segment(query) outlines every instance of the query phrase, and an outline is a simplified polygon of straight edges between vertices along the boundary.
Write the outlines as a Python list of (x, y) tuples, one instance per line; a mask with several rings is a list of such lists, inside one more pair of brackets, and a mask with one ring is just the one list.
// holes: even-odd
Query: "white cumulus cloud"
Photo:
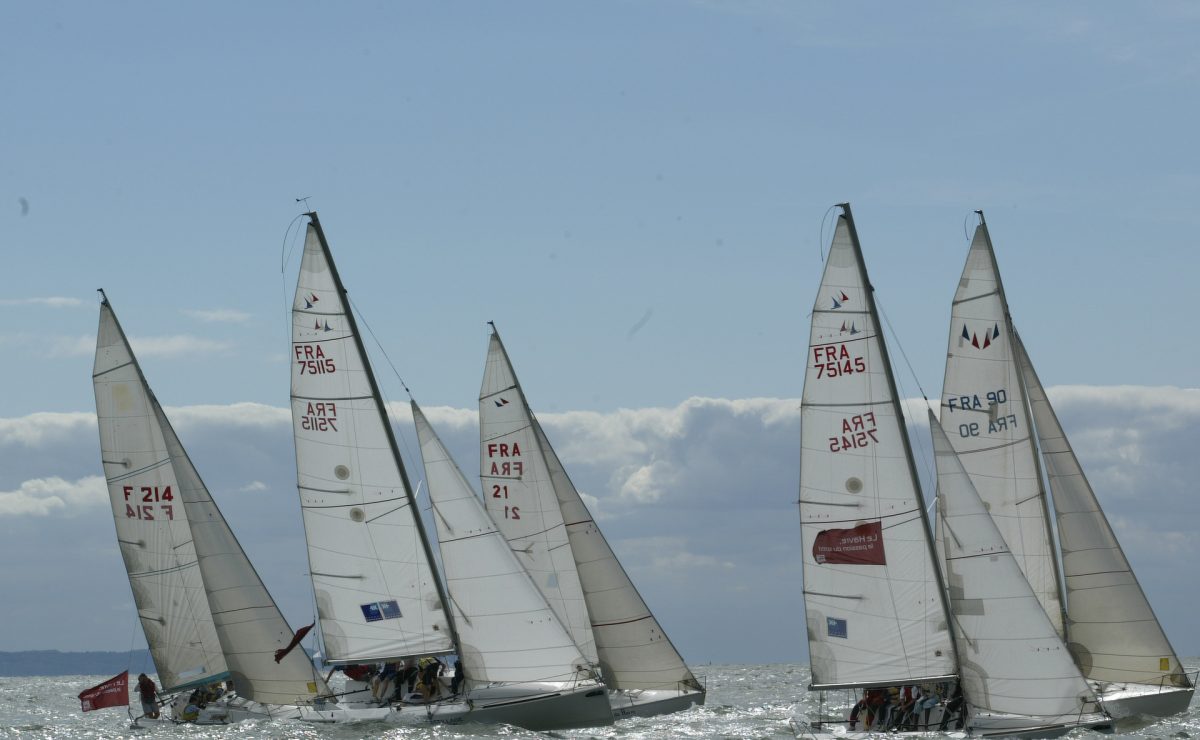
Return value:
[(28, 516), (41, 517), (59, 513), (69, 516), (79, 515), (85, 510), (107, 505), (108, 495), (106, 483), (102, 476), (89, 476), (72, 482), (56, 476), (25, 481), (14, 491), (0, 491), (0, 517)]

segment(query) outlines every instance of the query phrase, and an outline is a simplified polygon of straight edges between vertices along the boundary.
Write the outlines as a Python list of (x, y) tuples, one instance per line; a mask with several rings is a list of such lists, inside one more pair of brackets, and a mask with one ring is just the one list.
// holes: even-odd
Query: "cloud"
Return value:
[(260, 481), (254, 480), (238, 489), (241, 492), (259, 492), (268, 490), (268, 486)]
[[(200, 338), (185, 334), (181, 335), (156, 337), (130, 337), (129, 340), (136, 355), (140, 357), (171, 357), (183, 355), (192, 355), (228, 352), (232, 347), (231, 343), (223, 341)], [(91, 351), (94, 351), (94, 339), (93, 346)]]
[(251, 314), (241, 311), (233, 309), (212, 309), (208, 310), (196, 309), (184, 309), (182, 313), (204, 322), (213, 323), (245, 323), (251, 318)]
[(23, 516), (43, 517), (53, 514), (62, 514), (68, 516), (77, 516), (87, 509), (102, 507), (108, 505), (108, 490), (103, 476), (90, 476), (71, 482), (57, 476), (24, 481), (15, 491), (0, 491), (0, 517)]
[(94, 413), (80, 412), (57, 413), (53, 412), (39, 412), (22, 417), (12, 418), (0, 418), (0, 446), (19, 445), (26, 447), (42, 446), (51, 443), (57, 444), (82, 430), (89, 430), (93, 435), (97, 434), (96, 417)]
[(0, 299), (0, 306), (12, 306), (35, 305), (53, 308), (70, 308), (79, 307), (84, 305), (84, 301), (76, 298), (57, 296), (42, 297), (14, 298)]

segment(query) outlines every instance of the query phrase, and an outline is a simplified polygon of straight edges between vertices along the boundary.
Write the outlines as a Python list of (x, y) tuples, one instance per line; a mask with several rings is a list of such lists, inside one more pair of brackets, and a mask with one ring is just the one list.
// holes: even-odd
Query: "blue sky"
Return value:
[[(133, 619), (109, 520), (86, 479), (99, 473), (90, 372), (96, 317), (93, 289), (105, 287), (161, 400), (179, 415), (179, 434), (294, 624), (310, 616), (287, 421), (287, 314), (297, 261), (280, 270), (299, 196), (320, 212), (349, 293), (420, 402), (437, 408), (464, 470), (475, 466), (471, 433), (489, 320), (496, 320), (531, 400), (576, 478), (610, 519), (601, 523), (685, 655), (694, 660), (760, 661), (803, 657), (795, 499), (802, 358), (832, 203), (851, 200), (878, 297), (926, 394), (939, 394), (950, 301), (966, 253), (971, 210), (985, 208), (1016, 322), (1046, 384), (1063, 387), (1064, 423), (1113, 493), (1098, 492), (1126, 522), (1131, 558), (1163, 619), (1195, 609), (1196, 573), (1181, 563), (1200, 551), (1189, 528), (1153, 515), (1188, 510), (1195, 463), (1185, 458), (1200, 435), (1191, 293), (1198, 270), (1200, 155), (1194, 133), (1200, 101), (1199, 9), (1189, 3), (823, 4), (779, 2), (522, 2), (510, 3), (8, 3), (0, 30), (0, 244), (5, 260), (0, 378), (0, 558), (29, 565), (3, 576), (7, 630), (0, 647), (122, 648)], [(77, 612), (80, 601), (112, 608), (85, 640), (45, 614)], [(1183, 653), (1200, 654), (1182, 619), (1170, 634)], [(380, 370), (390, 399), (404, 400), (397, 380)], [(907, 370), (898, 373), (907, 395), (920, 395)]]

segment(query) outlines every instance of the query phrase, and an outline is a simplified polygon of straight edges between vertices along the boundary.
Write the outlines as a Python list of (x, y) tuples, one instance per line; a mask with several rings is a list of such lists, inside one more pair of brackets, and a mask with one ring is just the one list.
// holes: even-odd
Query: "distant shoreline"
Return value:
[(0, 651), (0, 677), (64, 676), (79, 675), (114, 675), (127, 669), (134, 673), (142, 672), (154, 673), (154, 666), (147, 649), (117, 652), (105, 651), (67, 652), (55, 650), (43, 650), (8, 652)]

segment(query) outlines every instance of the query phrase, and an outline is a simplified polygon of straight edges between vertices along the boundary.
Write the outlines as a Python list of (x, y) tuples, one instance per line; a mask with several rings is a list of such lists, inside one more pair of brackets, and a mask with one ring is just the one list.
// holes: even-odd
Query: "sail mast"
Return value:
[(450, 603), (442, 582), (440, 572), (429, 540), (419, 516), (420, 511), (394, 434), (371, 363), (367, 359), (367, 355), (349, 300), (316, 212), (305, 213), (313, 225), (326, 260), (336, 289), (346, 308), (345, 317), (357, 348), (363, 360), (363, 372), (369, 384), (392, 453), (399, 470), (408, 502), (413, 512), (417, 531), (429, 566), (433, 574), (433, 579), (438, 596), (443, 606), (451, 641), (458, 651), (459, 641)]
[[(1054, 551), (1058, 551), (1051, 521), (1051, 514), (1043, 480), (1042, 462), (1036, 437), (1032, 432), (1034, 428), (1030, 407), (1027, 384), (1023, 375), (1018, 371), (1017, 381), (1021, 390), (1021, 407), (1026, 429), (1030, 430), (1030, 446), (1033, 452), (1033, 465), (1038, 488), (1038, 496), (1042, 505), (1044, 522), (1047, 539)], [(997, 293), (1005, 321), (1005, 329), (1011, 348), (1016, 348), (1016, 333), (990, 235), (983, 212), (979, 209), (974, 212), (979, 216), (979, 227), (982, 231), (995, 280)], [(1058, 594), (1063, 639), (1064, 643), (1069, 642), (1069, 626), (1063, 574), (1061, 566), (1060, 558), (1052, 558), (1055, 576), (1055, 584)]]
[(901, 426), (901, 438), (916, 498), (920, 508), (920, 517), (925, 535), (926, 544), (931, 561), (936, 565), (933, 569), (943, 613), (951, 639), (951, 648), (954, 652), (954, 665), (958, 665), (957, 647), (954, 639), (954, 627), (945, 595), (947, 591), (942, 568), (937, 565), (938, 559), (933, 543), (933, 533), (928, 519), (926, 505), (915, 464), (914, 457), (888, 351), (874, 296), (874, 289), (867, 273), (861, 247), (849, 203), (838, 204), (843, 210), (863, 284), (868, 308), (873, 325), (878, 328), (877, 337), (886, 361), (882, 363), (892, 399), (895, 415)]

